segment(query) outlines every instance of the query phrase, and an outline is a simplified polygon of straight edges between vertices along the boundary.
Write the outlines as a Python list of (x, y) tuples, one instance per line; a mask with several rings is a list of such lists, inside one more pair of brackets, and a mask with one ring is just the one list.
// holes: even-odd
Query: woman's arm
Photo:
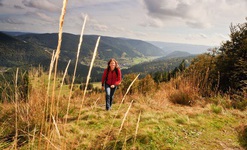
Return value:
[(118, 73), (117, 80), (115, 84), (115, 85), (119, 85), (121, 83), (122, 77), (121, 70), (119, 68), (117, 69)]
[(102, 86), (104, 86), (106, 78), (106, 75), (107, 69), (105, 69), (103, 74), (102, 77), (101, 83), (102, 81)]

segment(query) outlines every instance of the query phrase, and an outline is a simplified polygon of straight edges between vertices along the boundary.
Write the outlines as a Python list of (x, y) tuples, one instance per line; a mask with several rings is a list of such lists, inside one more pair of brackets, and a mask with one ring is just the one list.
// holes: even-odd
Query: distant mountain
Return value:
[[(23, 34), (16, 36), (12, 36), (1, 33), (0, 38), (1, 39), (0, 44), (0, 66), (9, 67), (13, 67), (20, 66), (24, 67), (41, 65), (47, 69), (49, 68), (51, 56), (51, 52), (57, 48), (58, 36), (56, 33), (48, 34)], [(105, 67), (108, 60), (113, 57), (120, 61), (128, 61), (134, 58), (155, 57), (164, 56), (164, 52), (162, 50), (151, 44), (140, 40), (124, 39), (118, 38), (106, 37), (102, 36), (98, 49), (98, 54), (95, 63), (103, 63), (103, 67)], [(69, 74), (73, 74), (74, 67), (79, 39), (79, 35), (75, 35), (66, 33), (63, 33), (63, 37), (62, 41), (61, 52), (58, 66), (58, 70), (62, 71), (66, 69), (65, 68), (69, 59), (72, 60), (71, 64), (68, 70)], [(82, 47), (79, 60), (77, 75), (81, 78), (85, 78), (88, 72), (88, 65), (83, 65), (84, 60), (91, 60), (92, 55), (98, 35), (84, 35), (83, 40)], [(92, 81), (100, 79), (103, 69), (98, 67), (94, 67), (92, 71)]]
[[(46, 51), (50, 50), (46, 47), (43, 47), (34, 43), (27, 42), (5, 34), (1, 32), (0, 33), (0, 66), (3, 67), (18, 67), (22, 68), (27, 69), (31, 66), (37, 67), (37, 66), (41, 65), (45, 69), (49, 69), (51, 59), (51, 55)], [(89, 67), (85, 65), (79, 64), (78, 65), (77, 69), (81, 71), (77, 71), (77, 76), (79, 76), (84, 79), (87, 75)], [(94, 67), (92, 71), (92, 76), (91, 81), (97, 80), (100, 79), (103, 69), (98, 67)], [(60, 71), (64, 71), (67, 65), (68, 61), (64, 60), (65, 59), (61, 59), (59, 60), (58, 69)], [(69, 74), (73, 74), (75, 63), (76, 62), (71, 62), (68, 72)]]
[(152, 61), (148, 62), (141, 63), (133, 66), (127, 69), (124, 69), (122, 70), (123, 74), (134, 73), (141, 73), (141, 75), (144, 75), (149, 73), (153, 73), (159, 71), (167, 71), (165, 72), (171, 71), (176, 67), (178, 67), (180, 63), (184, 60), (188, 60), (186, 61), (190, 63), (191, 61), (196, 55), (191, 55), (189, 56), (183, 57), (171, 58), (165, 57), (161, 57), (164, 59), (156, 59)]
[(42, 48), (29, 43), (24, 42), (11, 36), (5, 34), (1, 32), (0, 33), (0, 66), (10, 67), (15, 66), (23, 66), (36, 65), (40, 64), (45, 63), (49, 60), (49, 56), (47, 52), (43, 51), (43, 49)]
[(29, 32), (20, 32), (6, 31), (0, 31), (1, 32), (8, 35), (13, 36), (17, 36), (27, 34), (32, 34)]
[[(122, 58), (126, 57), (129, 58), (149, 56), (164, 56), (165, 52), (159, 48), (149, 43), (139, 40), (126, 39), (101, 36), (101, 40), (99, 44), (98, 51), (98, 58), (103, 60), (107, 60), (110, 58)], [(52, 33), (50, 34), (28, 34), (17, 36), (18, 39), (45, 47), (51, 48), (52, 49), (56, 49), (58, 40), (58, 36), (57, 33)], [(61, 48), (61, 55), (70, 58), (75, 58), (78, 46), (79, 39), (79, 35), (76, 35), (67, 33), (63, 33), (63, 36)], [(83, 35), (83, 41), (80, 55), (84, 57), (92, 56), (92, 53), (94, 49), (96, 41), (98, 37), (97, 35)], [(80, 61), (84, 61), (82, 57)]]
[(182, 51), (187, 52), (193, 54), (201, 54), (207, 52), (207, 51), (209, 48), (213, 48), (212, 46), (200, 45), (187, 44), (177, 43), (160, 42), (154, 41), (150, 41), (148, 42), (158, 47), (168, 54), (175, 51)]
[[(101, 40), (99, 44), (97, 57), (93, 68), (91, 75), (91, 81), (99, 81), (103, 72), (103, 68), (98, 67), (101, 66), (106, 67), (106, 61), (113, 57), (123, 63), (130, 63), (127, 69), (123, 69), (123, 74), (130, 73), (140, 73), (144, 74), (159, 71), (170, 71), (179, 65), (183, 59), (189, 59), (195, 57), (186, 52), (173, 52), (166, 56), (166, 52), (155, 46), (147, 42), (137, 40), (121, 38), (117, 38), (101, 36)], [(11, 36), (0, 32), (0, 66), (7, 67), (25, 67), (42, 65), (45, 69), (49, 68), (51, 56), (51, 52), (57, 48), (58, 37), (57, 33), (45, 34), (23, 34), (15, 36)], [(66, 33), (63, 33), (61, 52), (59, 59), (58, 70), (63, 72), (69, 60), (72, 60), (68, 72), (71, 76), (73, 74), (77, 50), (79, 39), (79, 35), (75, 35)], [(77, 71), (77, 80), (85, 79), (88, 73), (89, 63), (84, 63), (87, 61), (91, 62), (91, 58), (98, 35), (84, 35)], [(149, 58), (161, 58), (156, 60), (134, 65), (134, 60), (138, 59)], [(97, 63), (101, 65), (95, 65)]]
[(181, 51), (175, 51), (173, 52), (172, 52), (166, 55), (165, 57), (170, 58), (184, 57), (186, 57), (191, 55), (193, 55), (187, 52)]

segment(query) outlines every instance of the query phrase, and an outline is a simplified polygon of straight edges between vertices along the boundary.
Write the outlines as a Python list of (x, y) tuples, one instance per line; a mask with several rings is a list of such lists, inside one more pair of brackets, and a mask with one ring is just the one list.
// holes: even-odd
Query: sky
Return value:
[[(84, 34), (92, 34), (104, 36), (120, 37), (150, 41), (155, 41), (192, 44), (214, 46), (220, 46), (224, 41), (229, 40), (230, 28), (231, 24), (235, 25), (246, 22), (247, 12), (247, 0), (68, 0), (63, 28), (63, 32), (80, 35), (85, 16), (87, 15), (86, 24)], [(63, 0), (0, 0), (0, 31), (34, 32), (37, 33), (57, 33), (59, 30), (59, 22), (63, 4)]]

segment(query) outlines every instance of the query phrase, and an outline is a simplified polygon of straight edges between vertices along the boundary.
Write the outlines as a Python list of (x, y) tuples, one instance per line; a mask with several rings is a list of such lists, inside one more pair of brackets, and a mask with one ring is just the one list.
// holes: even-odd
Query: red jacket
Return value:
[[(115, 70), (111, 71), (110, 69), (109, 72), (108, 71), (108, 70), (109, 69), (105, 69), (102, 77), (102, 86), (103, 86), (105, 82), (105, 80), (107, 84), (110, 85), (118, 85), (120, 84), (122, 79), (121, 78), (122, 74), (121, 76), (121, 70), (119, 69), (117, 69), (118, 73), (117, 75)], [(107, 73), (107, 71), (108, 73), (107, 82), (106, 79)]]

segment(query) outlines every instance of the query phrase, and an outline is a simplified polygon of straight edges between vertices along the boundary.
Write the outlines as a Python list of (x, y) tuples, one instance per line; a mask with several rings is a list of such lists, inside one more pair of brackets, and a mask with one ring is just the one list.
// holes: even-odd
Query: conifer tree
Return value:
[(231, 25), (230, 28), (231, 33), (230, 36), (230, 40), (226, 41), (219, 49), (219, 54), (217, 58), (217, 68), (220, 73), (220, 88), (225, 92), (230, 90), (231, 92), (235, 93), (239, 92), (241, 93), (247, 90), (247, 22), (245, 23), (236, 25), (236, 26)]

